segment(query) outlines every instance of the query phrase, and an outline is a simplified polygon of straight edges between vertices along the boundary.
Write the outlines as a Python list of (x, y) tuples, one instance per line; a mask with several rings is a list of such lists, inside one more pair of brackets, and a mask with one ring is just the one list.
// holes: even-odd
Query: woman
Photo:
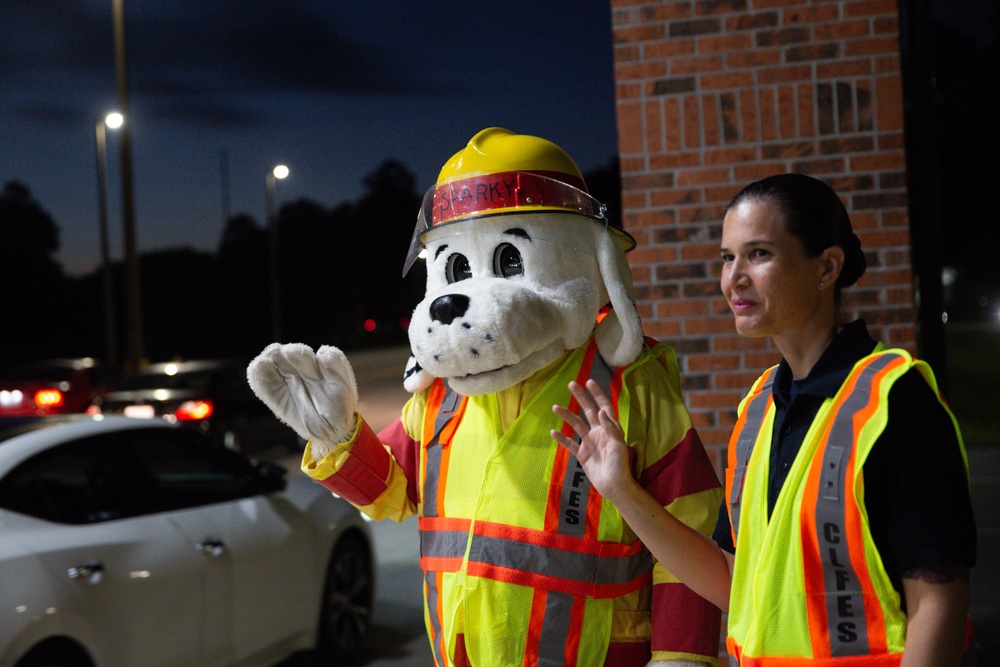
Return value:
[(721, 286), (742, 336), (769, 336), (782, 355), (781, 363), (761, 376), (742, 403), (730, 446), (725, 499), (712, 541), (677, 521), (637, 485), (629, 468), (628, 450), (608, 399), (594, 386), (570, 386), (582, 409), (582, 418), (557, 405), (553, 409), (578, 433), (580, 444), (555, 431), (551, 436), (577, 456), (594, 486), (613, 504), (661, 563), (688, 586), (729, 613), (727, 645), (732, 665), (959, 665), (967, 640), (968, 570), (975, 562), (975, 533), (964, 448), (954, 418), (938, 394), (932, 371), (902, 350), (888, 350), (871, 338), (863, 321), (841, 322), (840, 292), (864, 274), (866, 260), (841, 200), (827, 185), (808, 176), (786, 173), (747, 185), (729, 204), (723, 221)]

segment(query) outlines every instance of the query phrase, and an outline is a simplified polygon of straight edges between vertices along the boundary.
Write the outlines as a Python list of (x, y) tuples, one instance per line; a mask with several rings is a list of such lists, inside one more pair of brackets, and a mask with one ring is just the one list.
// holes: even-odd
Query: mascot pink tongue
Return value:
[(425, 297), (414, 309), (409, 334), (413, 354), (403, 382), (412, 395), (397, 421), (376, 435), (356, 412), (357, 392), (351, 365), (338, 348), (273, 343), (250, 364), (248, 378), (258, 397), (307, 441), (302, 471), (375, 519), (418, 517), (427, 632), (437, 666), (577, 665), (581, 666), (716, 665), (719, 637), (719, 611), (685, 587), (653, 560), (614, 508), (593, 489), (575, 458), (549, 438), (549, 429), (569, 429), (550, 409), (553, 404), (572, 405), (567, 382), (595, 379), (612, 398), (632, 452), (634, 475), (678, 518), (709, 535), (721, 501), (721, 488), (681, 399), (678, 367), (671, 348), (643, 336), (625, 255), (636, 243), (626, 232), (607, 223), (604, 206), (592, 198), (575, 163), (555, 143), (491, 127), (479, 133), (446, 163), (420, 210), (404, 272), (422, 256), (428, 269)]

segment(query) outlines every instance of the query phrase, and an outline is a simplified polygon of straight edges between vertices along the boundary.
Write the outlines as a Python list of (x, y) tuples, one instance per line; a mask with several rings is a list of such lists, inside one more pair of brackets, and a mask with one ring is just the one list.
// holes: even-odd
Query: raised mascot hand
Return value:
[(284, 344), (273, 343), (266, 348), (249, 365), (247, 375), (250, 386), (258, 397), (284, 422), (303, 438), (312, 443), (312, 455), (317, 460), (324, 457), (339, 443), (349, 440), (356, 425), (355, 412), (358, 400), (357, 386), (353, 370), (342, 351), (333, 346), (322, 346), (315, 353), (309, 346), (300, 343)]

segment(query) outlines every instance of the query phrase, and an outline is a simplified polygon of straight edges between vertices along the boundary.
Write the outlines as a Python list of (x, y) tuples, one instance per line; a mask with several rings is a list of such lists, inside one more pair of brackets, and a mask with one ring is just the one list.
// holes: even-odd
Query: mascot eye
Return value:
[(448, 257), (446, 271), (446, 276), (449, 284), (471, 278), (472, 274), (470, 265), (468, 259), (462, 254), (455, 253)]
[(494, 254), (494, 271), (495, 275), (507, 278), (523, 274), (524, 270), (522, 258), (516, 247), (511, 244), (505, 243), (497, 247)]

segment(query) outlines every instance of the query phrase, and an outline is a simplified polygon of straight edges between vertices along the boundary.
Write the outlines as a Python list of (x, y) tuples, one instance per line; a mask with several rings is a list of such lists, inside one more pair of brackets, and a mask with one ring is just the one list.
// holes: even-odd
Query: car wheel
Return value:
[(360, 653), (369, 631), (374, 595), (374, 575), (371, 551), (365, 541), (357, 535), (348, 535), (341, 539), (335, 547), (328, 569), (320, 621), (318, 642), (321, 656), (336, 656), (338, 662), (357, 657)]
[(73, 645), (46, 643), (32, 649), (17, 663), (16, 667), (92, 667), (92, 663), (81, 650)]

